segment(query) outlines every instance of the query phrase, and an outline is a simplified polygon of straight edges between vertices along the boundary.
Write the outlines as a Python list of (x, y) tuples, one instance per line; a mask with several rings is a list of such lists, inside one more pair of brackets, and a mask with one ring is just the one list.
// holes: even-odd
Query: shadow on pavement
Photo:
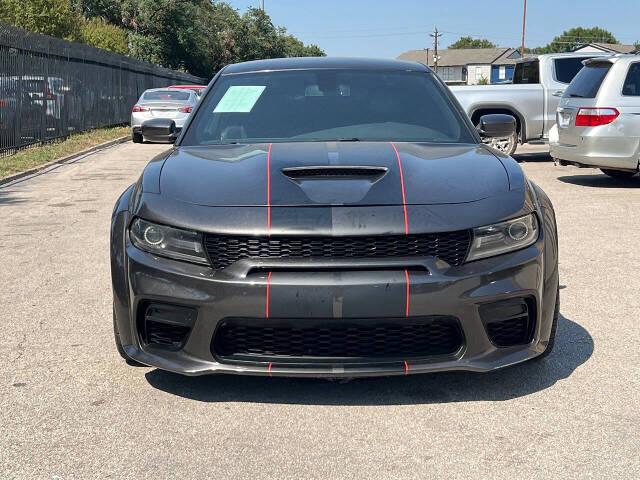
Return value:
[(13, 204), (22, 203), (26, 200), (16, 198), (10, 195), (10, 192), (6, 190), (0, 190), (0, 205), (8, 205)]
[(519, 153), (512, 154), (512, 157), (518, 162), (551, 162), (553, 161), (548, 151), (543, 152)]
[(568, 184), (591, 187), (608, 188), (640, 188), (640, 175), (626, 179), (616, 179), (603, 174), (599, 175), (575, 175), (558, 177), (558, 180)]
[(345, 384), (336, 383), (321, 379), (276, 378), (223, 375), (188, 377), (159, 370), (152, 370), (145, 375), (150, 385), (168, 393), (203, 402), (243, 402), (320, 405), (388, 405), (421, 404), (476, 401), (503, 401), (523, 396), (549, 388), (557, 382), (570, 376), (574, 370), (588, 360), (594, 349), (593, 339), (587, 331), (577, 323), (560, 316), (556, 343), (553, 354), (539, 362), (529, 362), (502, 370), (486, 374), (466, 372), (452, 372), (404, 376), (357, 379)]

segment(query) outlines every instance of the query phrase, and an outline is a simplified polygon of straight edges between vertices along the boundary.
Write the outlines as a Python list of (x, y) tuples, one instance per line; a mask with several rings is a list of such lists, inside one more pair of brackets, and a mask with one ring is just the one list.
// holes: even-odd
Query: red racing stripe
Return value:
[(272, 143), (270, 143), (268, 147), (267, 158), (267, 213), (267, 223), (268, 235), (271, 236), (271, 177), (270, 173), (271, 169), (271, 155)]
[(405, 230), (405, 234), (409, 233), (408, 217), (407, 210), (406, 198), (404, 180), (402, 164), (399, 152), (394, 142), (390, 142), (390, 143), (394, 150), (396, 154), (399, 169), (401, 185), (403, 205), (404, 212)]
[(271, 377), (272, 376), (271, 371), (272, 367), (272, 363), (269, 363), (268, 370), (269, 377)]
[(406, 289), (406, 301), (405, 316), (408, 317), (409, 315), (410, 295), (410, 281), (409, 274), (407, 269), (405, 269)]
[(269, 309), (270, 297), (270, 283), (272, 272), (269, 272), (268, 277), (267, 275), (266, 292), (265, 317), (269, 318), (270, 313)]
[(404, 361), (405, 367), (405, 375), (407, 375), (409, 371), (409, 367), (407, 361)]

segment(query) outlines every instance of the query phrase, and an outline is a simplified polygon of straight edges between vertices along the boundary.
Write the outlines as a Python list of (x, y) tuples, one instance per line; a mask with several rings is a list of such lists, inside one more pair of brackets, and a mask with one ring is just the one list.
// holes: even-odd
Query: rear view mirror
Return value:
[(151, 141), (165, 140), (170, 141), (175, 141), (179, 135), (174, 121), (170, 119), (160, 118), (143, 121), (141, 128), (141, 132), (143, 137)]
[(481, 116), (477, 129), (481, 137), (486, 138), (505, 138), (510, 137), (516, 133), (516, 122), (513, 116), (505, 114), (489, 114)]

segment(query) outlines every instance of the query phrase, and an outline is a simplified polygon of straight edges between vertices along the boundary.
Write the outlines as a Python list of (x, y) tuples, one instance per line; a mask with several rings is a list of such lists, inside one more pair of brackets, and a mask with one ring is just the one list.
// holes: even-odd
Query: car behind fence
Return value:
[(21, 148), (66, 137), (71, 133), (95, 128), (128, 123), (132, 107), (143, 91), (149, 88), (162, 87), (174, 84), (202, 84), (204, 80), (198, 77), (160, 67), (128, 57), (85, 45), (27, 31), (0, 23), (0, 157), (12, 154)]

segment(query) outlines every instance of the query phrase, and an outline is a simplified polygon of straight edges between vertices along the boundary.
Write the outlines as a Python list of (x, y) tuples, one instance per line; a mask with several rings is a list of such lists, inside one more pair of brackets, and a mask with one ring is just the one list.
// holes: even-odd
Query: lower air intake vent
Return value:
[(493, 344), (499, 347), (504, 347), (527, 344), (532, 340), (535, 324), (536, 315), (535, 312), (535, 300), (532, 298), (516, 298), (485, 305), (480, 307), (480, 314), (485, 326), (489, 338)]
[(184, 346), (195, 321), (197, 313), (195, 309), (179, 306), (155, 303), (150, 303), (142, 308), (143, 314), (139, 320), (139, 329), (143, 344), (174, 350), (180, 349)]
[(457, 352), (463, 344), (463, 336), (457, 318), (443, 316), (389, 319), (271, 319), (230, 318), (223, 320), (217, 329), (211, 345), (212, 353), (222, 361), (242, 361), (308, 363), (326, 362), (353, 363), (365, 361), (391, 361), (442, 355), (451, 355)]

